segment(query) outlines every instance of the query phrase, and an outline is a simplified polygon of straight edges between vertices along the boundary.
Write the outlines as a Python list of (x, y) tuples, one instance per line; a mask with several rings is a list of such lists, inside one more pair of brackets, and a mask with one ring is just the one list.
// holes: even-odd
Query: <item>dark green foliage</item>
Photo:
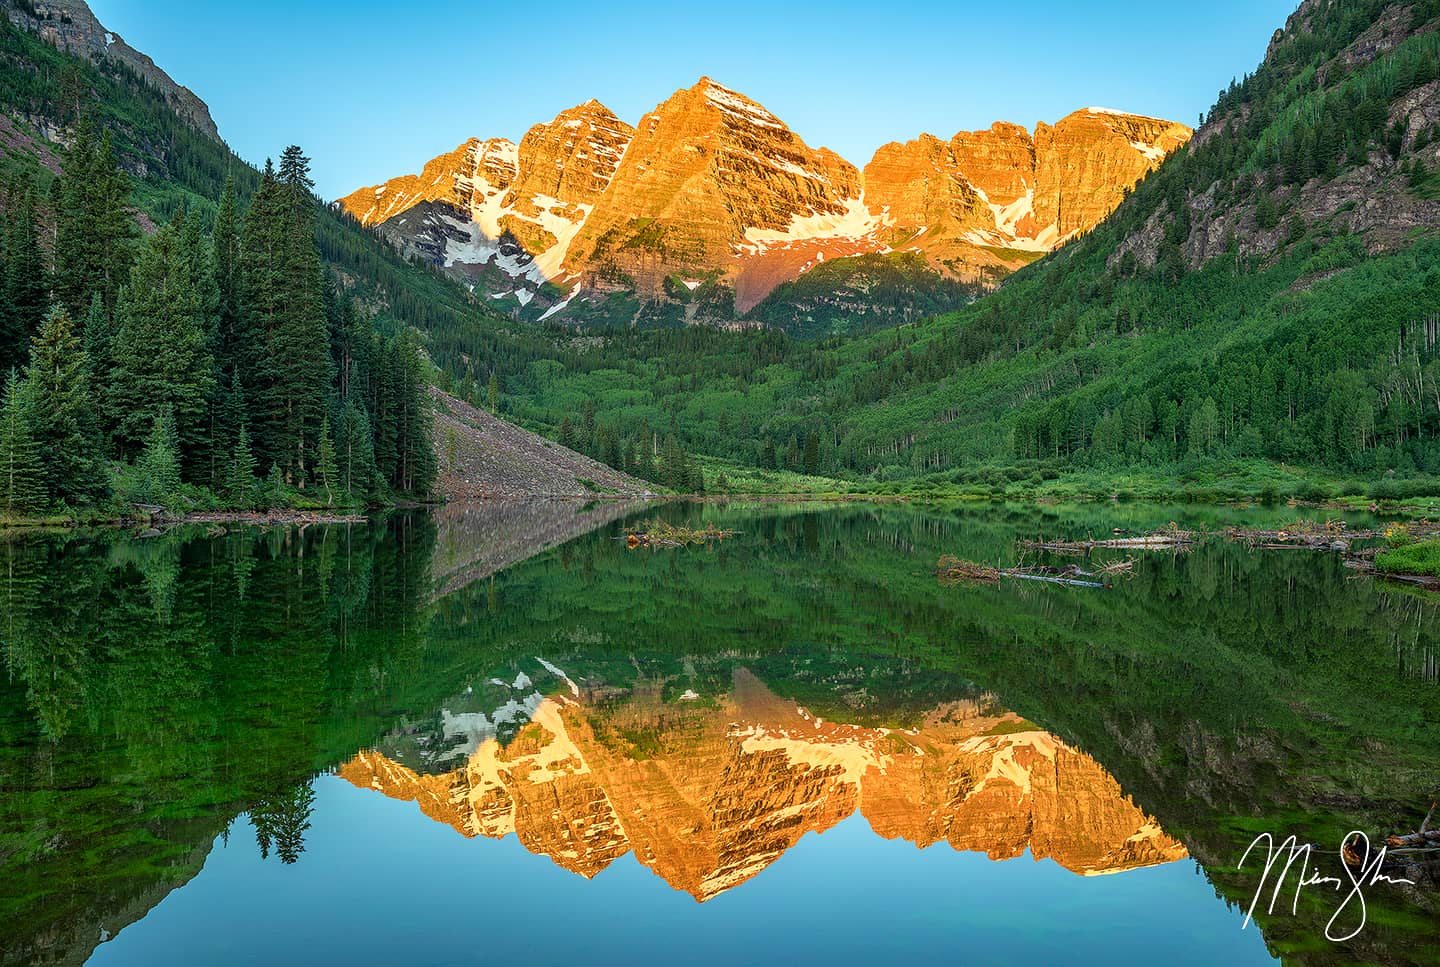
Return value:
[(109, 425), (120, 457), (138, 454), (161, 414), (170, 413), (185, 457), (184, 476), (188, 481), (210, 481), (208, 416), (214, 393), (214, 361), (209, 352), (215, 315), (213, 278), (210, 271), (207, 246), (195, 234), (187, 246), (184, 229), (173, 222), (161, 227), (139, 251), (128, 286), (121, 294), (116, 314), (119, 329), (110, 347), (111, 365), (107, 400)]
[[(323, 420), (351, 395), (350, 378), (358, 380), (362, 406), (376, 417), (392, 489), (411, 483), (425, 493), (433, 484), (433, 457), (422, 446), (428, 408), (417, 339), (399, 334), (441, 319), (457, 335), (488, 319), (460, 288), (406, 262), (372, 234), (316, 201), (302, 150), (293, 146), (283, 151), (278, 171), (255, 172), (216, 141), (179, 118), (160, 92), (118, 62), (91, 63), (58, 51), (25, 28), (0, 17), (0, 105), (12, 118), (41, 119), (74, 129), (61, 178), (43, 166), (44, 139), (18, 119), (16, 164), (51, 189), (48, 231), (55, 235), (53, 298), (85, 316), (84, 345), (93, 355), (89, 375), (105, 417), (100, 427), (115, 456), (138, 457), (157, 411), (172, 407), (183, 454), (183, 479), (229, 491), (227, 464), (245, 423), (260, 467), (279, 466), (287, 485), (302, 488), (319, 472)], [(6, 195), (2, 239), (34, 231), (35, 219), (16, 216), (32, 193)], [(14, 314), (0, 310), (0, 352), (22, 360), (26, 344), (7, 337)], [(162, 227), (154, 238), (137, 247), (136, 208)], [(353, 294), (380, 308), (376, 318), (356, 311)], [(337, 294), (330, 266), (338, 269), (354, 293)], [(384, 498), (371, 472), (363, 485), (369, 499)], [(126, 282), (124, 313), (116, 312)], [(132, 283), (130, 265), (140, 255)]]
[(327, 506), (333, 505), (338, 477), (335, 448), (331, 431), (329, 416), (327, 414), (322, 423), (319, 439), (319, 456), (317, 464), (316, 482), (324, 491)]
[(126, 206), (130, 193), (129, 177), (120, 169), (110, 133), (98, 133), (94, 124), (86, 117), (75, 129), (73, 144), (64, 159), (65, 174), (52, 194), (56, 198), (55, 295), (75, 316), (86, 313), (94, 296), (100, 294), (107, 311), (113, 310), (118, 292), (127, 277), (132, 253), (131, 241), (137, 233), (135, 223)]
[(18, 375), (13, 369), (7, 381), (0, 416), (0, 514), (7, 516), (21, 516), (41, 511), (47, 502), (39, 450), (32, 431), (33, 418)]
[(49, 281), (45, 258), (39, 242), (37, 226), (38, 219), (33, 190), (28, 179), (23, 179), (8, 191), (4, 200), (5, 222), (0, 262), (0, 372), (23, 365), (29, 342), (48, 309)]
[(239, 425), (227, 476), (226, 495), (239, 506), (244, 507), (250, 506), (257, 481), (255, 475), (258, 464), (251, 446), (247, 428), (243, 422)]
[(151, 432), (139, 464), (141, 475), (141, 484), (138, 496), (144, 501), (168, 506), (174, 503), (180, 489), (180, 442), (173, 414), (168, 408), (154, 417)]
[(800, 338), (815, 338), (840, 334), (858, 334), (905, 323), (963, 306), (979, 295), (979, 288), (939, 276), (922, 255), (914, 252), (895, 252), (886, 254), (869, 254), (826, 260), (795, 279), (781, 284), (745, 315), (747, 319), (758, 320)]
[(363, 404), (353, 396), (343, 406), (336, 436), (336, 450), (338, 487), (352, 503), (367, 503), (374, 496), (378, 477), (374, 457), (371, 425)]
[(70, 503), (90, 503), (108, 494), (98, 439), (98, 426), (88, 374), (88, 365), (69, 315), (62, 306), (52, 309), (32, 342), (23, 388), (32, 418), (34, 437), (39, 447), (46, 491), (54, 498)]
[(1384, 550), (1375, 559), (1376, 569), (1384, 573), (1440, 577), (1440, 541), (1424, 541)]

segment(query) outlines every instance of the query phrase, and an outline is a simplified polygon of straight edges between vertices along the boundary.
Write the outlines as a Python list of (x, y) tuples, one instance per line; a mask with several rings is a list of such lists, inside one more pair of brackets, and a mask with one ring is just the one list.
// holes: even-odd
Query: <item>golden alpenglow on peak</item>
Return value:
[[(659, 686), (638, 687), (621, 698), (607, 691), (592, 694), (575, 683), (547, 698), (534, 691), (516, 701), (521, 715), (441, 712), (441, 762), (460, 761), (446, 771), (423, 773), (376, 751), (363, 751), (338, 770), (346, 782), (402, 800), (414, 800), (425, 814), (469, 837), (517, 836), (525, 848), (589, 879), (628, 852), (674, 888), (705, 902), (759, 874), (809, 832), (823, 832), (858, 811), (879, 836), (925, 847), (939, 842), (1001, 860), (1031, 853), (1083, 876), (1118, 872), (1182, 859), (1187, 850), (1123, 794), (1115, 780), (1093, 759), (987, 701), (955, 700), (926, 712), (918, 728), (866, 727), (825, 720), (774, 693), (742, 666), (726, 693), (663, 701)], [(505, 742), (493, 730), (503, 718), (514, 728)]]
[(376, 225), (403, 248), (475, 284), (495, 306), (519, 318), (584, 320), (618, 296), (672, 309), (683, 322), (728, 322), (745, 316), (777, 288), (825, 262), (852, 256), (915, 252), (934, 277), (951, 280), (959, 300), (1093, 227), (1115, 208), (1130, 188), (1188, 140), (1192, 130), (1178, 123), (1091, 107), (1030, 130), (1004, 121), (945, 140), (928, 134), (880, 147), (863, 170), (826, 148), (813, 148), (761, 103), (704, 75), (694, 85), (677, 91), (630, 126), (594, 99), (530, 129), (517, 148), (508, 141), (474, 141), (429, 163), (421, 174), (358, 190), (336, 203), (366, 225)]

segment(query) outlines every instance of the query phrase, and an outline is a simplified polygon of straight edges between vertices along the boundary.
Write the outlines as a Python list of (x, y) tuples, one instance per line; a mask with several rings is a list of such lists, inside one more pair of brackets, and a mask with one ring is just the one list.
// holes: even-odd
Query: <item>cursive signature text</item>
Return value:
[[(1344, 877), (1322, 875), (1319, 869), (1311, 866), (1312, 845), (1300, 843), (1293, 834), (1277, 843), (1271, 833), (1263, 833), (1255, 838), (1240, 859), (1239, 866), (1242, 870), (1253, 853), (1264, 858), (1261, 877), (1242, 924), (1242, 929), (1249, 925), (1256, 907), (1268, 885), (1272, 888), (1266, 913), (1273, 914), (1286, 883), (1294, 869), (1294, 890), (1291, 906), (1292, 916), (1297, 912), (1301, 891), (1308, 887), (1327, 887), (1344, 896), (1325, 927), (1325, 937), (1332, 942), (1347, 941), (1359, 934), (1366, 924), (1367, 913), (1364, 889), (1377, 883), (1412, 884), (1412, 880), (1385, 875), (1381, 870), (1386, 857), (1386, 848), (1382, 846), (1372, 856), (1369, 838), (1362, 831), (1352, 831), (1341, 840), (1359, 860), (1355, 868), (1346, 863), (1339, 864), (1345, 873)], [(1341, 918), (1352, 905), (1358, 908), (1358, 922), (1348, 933), (1339, 933)]]

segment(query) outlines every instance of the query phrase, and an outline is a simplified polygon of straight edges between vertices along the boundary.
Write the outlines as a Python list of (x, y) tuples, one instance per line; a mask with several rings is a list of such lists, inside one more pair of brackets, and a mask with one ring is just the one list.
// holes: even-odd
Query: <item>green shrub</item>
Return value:
[(1376, 569), (1383, 573), (1432, 576), (1440, 577), (1440, 540), (1410, 543), (1383, 551), (1376, 556)]

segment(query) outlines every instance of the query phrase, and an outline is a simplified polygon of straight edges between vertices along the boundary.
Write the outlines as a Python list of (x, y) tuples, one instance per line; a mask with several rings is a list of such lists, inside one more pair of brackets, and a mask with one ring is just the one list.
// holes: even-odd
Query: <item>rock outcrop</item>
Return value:
[(746, 314), (779, 285), (830, 259), (900, 250), (920, 252), (939, 275), (962, 282), (988, 284), (1096, 224), (1116, 206), (1130, 187), (1188, 139), (1191, 131), (1181, 124), (1096, 108), (1079, 111), (1034, 132), (1007, 122), (944, 140), (930, 135), (880, 148), (863, 172), (826, 148), (812, 148), (764, 106), (707, 78), (662, 102), (633, 129), (593, 100), (531, 130), (520, 143), (474, 140), (428, 164), (419, 176), (406, 176), (345, 196), (337, 204), (367, 224), (377, 224), (405, 248), (465, 276), (513, 311), (538, 319), (624, 290), (646, 299), (696, 303), (696, 293), (722, 284), (734, 298), (704, 300), (706, 313), (721, 305), (726, 318)]
[(700, 696), (690, 691), (665, 701), (659, 682), (619, 692), (536, 659), (535, 679), (554, 677), (554, 695), (545, 697), (523, 670), (510, 685), (495, 678), (493, 684), (514, 694), (491, 713), (443, 711), (439, 736), (408, 766), (378, 751), (363, 751), (338, 771), (351, 784), (417, 803), (424, 813), (469, 837), (517, 835), (527, 849), (589, 878), (629, 851), (676, 889), (706, 901), (758, 874), (810, 831), (824, 831), (859, 810), (878, 834), (925, 846), (941, 841), (1002, 860), (1029, 852), (1083, 875), (1114, 872), (1181, 859), (1187, 851), (1124, 795), (1114, 779), (1089, 756), (985, 703), (958, 701), (934, 710), (916, 730), (868, 728), (823, 720), (773, 692), (740, 667), (727, 694)]
[(126, 66), (163, 94), (177, 114), (200, 132), (218, 141), (218, 130), (206, 104), (190, 89), (177, 83), (147, 55), (131, 47), (118, 35), (105, 29), (83, 0), (36, 0), (29, 12), (21, 4), (3, 4), (3, 10), (18, 27), (38, 32), (41, 37), (60, 50), (83, 57), (95, 63), (110, 59)]
[(969, 282), (1003, 274), (1025, 258), (1017, 253), (1042, 254), (1099, 223), (1120, 203), (1129, 189), (1173, 151), (1185, 144), (1192, 132), (1185, 125), (1098, 108), (1072, 112), (1053, 126), (1040, 123), (1033, 136), (1023, 127), (1001, 122), (986, 130), (957, 133), (948, 143), (926, 134), (913, 141), (882, 146), (865, 170), (867, 200), (885, 210), (894, 224), (893, 245), (922, 251), (934, 264)]
[(597, 101), (591, 100), (530, 129), (518, 145), (506, 139), (471, 140), (427, 163), (419, 176), (407, 175), (351, 193), (336, 203), (364, 224), (377, 225), (409, 254), (418, 254), (473, 281), (497, 299), (513, 298), (515, 306), (545, 309), (555, 304), (544, 284), (565, 280), (562, 268), (572, 241), (611, 182), (635, 131)]

